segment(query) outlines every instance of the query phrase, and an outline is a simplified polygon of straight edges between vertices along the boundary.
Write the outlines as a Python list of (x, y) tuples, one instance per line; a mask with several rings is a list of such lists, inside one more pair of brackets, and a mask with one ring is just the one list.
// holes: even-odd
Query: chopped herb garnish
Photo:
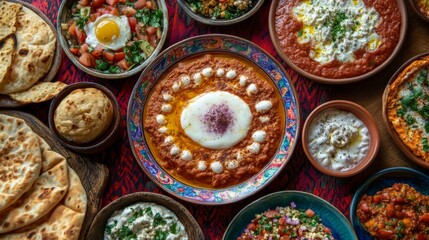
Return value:
[(406, 110), (403, 109), (405, 108), (400, 108), (398, 109), (397, 110), (397, 115), (398, 117), (402, 117), (406, 114)]
[(135, 17), (138, 21), (146, 25), (152, 26), (158, 28), (162, 26), (163, 16), (163, 15), (162, 11), (158, 9), (154, 10), (148, 9), (150, 8), (144, 8), (146, 9), (141, 9), (136, 11)]
[(166, 240), (168, 235), (168, 232), (159, 230), (156, 230), (155, 233), (155, 240)]
[(300, 29), (297, 34), (299, 38), (300, 37), (303, 35), (303, 29)]
[(113, 223), (106, 225), (106, 227), (105, 231), (109, 234), (111, 234), (112, 229), (116, 226), (117, 222), (118, 221), (114, 220)]
[(140, 41), (136, 41), (130, 46), (125, 46), (124, 49), (125, 58), (128, 64), (132, 65), (138, 64), (145, 59), (145, 55), (143, 54), (142, 53), (140, 47)]
[(98, 59), (96, 59), (96, 64), (95, 68), (98, 70), (102, 71), (106, 71), (110, 73), (117, 73), (121, 72), (120, 68), (117, 66), (112, 65), (102, 60)]
[(415, 95), (409, 95), (404, 97), (400, 100), (402, 105), (402, 106), (408, 109), (408, 108), (414, 111), (417, 111), (418, 107), (417, 106), (417, 102), (415, 97), (413, 96)]
[(146, 208), (144, 212), (149, 216), (151, 216), (152, 218), (153, 214), (151, 207), (147, 207), (149, 208)]
[(159, 225), (165, 225), (167, 223), (162, 216), (158, 213), (156, 213), (154, 217), (153, 223), (154, 227), (158, 226)]
[(429, 105), (424, 105), (423, 107), (418, 110), (418, 112), (423, 118), (428, 119), (429, 119)]
[(345, 27), (341, 24), (346, 18), (346, 14), (343, 12), (338, 12), (336, 15), (334, 20), (332, 24), (332, 40), (335, 41), (344, 35), (346, 30), (345, 31)]
[(423, 150), (423, 151), (428, 152), (429, 152), (429, 146), (428, 139), (426, 138), (422, 138), (421, 142)]
[(408, 125), (411, 125), (415, 123), (416, 122), (415, 118), (410, 115), (406, 115), (405, 117), (405, 121), (406, 121)]
[(137, 237), (137, 236), (134, 232), (130, 230), (130, 228), (125, 225), (123, 225), (118, 231), (115, 235), (116, 238), (123, 239), (136, 239)]
[(176, 222), (172, 224), (169, 229), (172, 234), (177, 234), (178, 232), (177, 223)]

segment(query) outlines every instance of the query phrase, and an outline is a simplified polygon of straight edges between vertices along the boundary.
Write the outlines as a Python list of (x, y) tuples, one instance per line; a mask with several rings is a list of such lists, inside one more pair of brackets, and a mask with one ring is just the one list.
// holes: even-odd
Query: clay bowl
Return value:
[[(334, 100), (322, 104), (312, 111), (305, 121), (302, 133), (302, 144), (305, 153), (312, 165), (322, 173), (335, 177), (349, 177), (357, 174), (361, 172), (369, 166), (376, 156), (378, 152), (380, 143), (378, 126), (376, 122), (367, 110), (361, 106), (355, 103), (343, 100)], [(352, 113), (365, 124), (368, 129), (370, 137), (369, 149), (365, 157), (354, 167), (345, 171), (341, 171), (333, 170), (324, 166), (316, 160), (310, 151), (308, 146), (310, 125), (319, 115), (327, 110), (331, 110), (332, 109), (337, 109)]]
[(409, 65), (414, 61), (422, 58), (429, 55), (429, 53), (423, 53), (412, 58), (403, 64), (395, 73), (391, 78), (387, 84), (383, 94), (382, 101), (382, 115), (384, 123), (388, 131), (394, 142), (405, 155), (413, 162), (425, 168), (429, 169), (429, 162), (424, 161), (423, 159), (415, 155), (412, 150), (407, 147), (403, 142), (394, 128), (392, 124), (388, 121), (387, 106), (387, 98), (390, 86), (402, 71)]
[(285, 62), (289, 66), (294, 70), (303, 76), (309, 79), (320, 83), (329, 84), (345, 84), (364, 80), (376, 74), (389, 65), (396, 56), (401, 48), (405, 40), (406, 32), (408, 24), (407, 11), (403, 0), (397, 0), (398, 7), (401, 15), (401, 23), (399, 39), (393, 51), (389, 57), (382, 63), (370, 71), (358, 76), (342, 78), (329, 78), (316, 75), (308, 72), (303, 69), (294, 63), (290, 57), (286, 54), (284, 52), (280, 44), (279, 37), (276, 32), (276, 10), (282, 1), (283, 2), (288, 0), (273, 0), (271, 4), (269, 16), (269, 28), (270, 36), (276, 50), (279, 55)]
[(160, 194), (144, 192), (138, 192), (123, 196), (107, 205), (97, 214), (92, 223), (90, 227), (87, 239), (103, 239), (106, 222), (115, 211), (123, 209), (130, 205), (140, 202), (148, 202), (157, 204), (165, 207), (170, 210), (178, 217), (179, 221), (183, 224), (188, 235), (190, 239), (200, 240), (204, 239), (203, 232), (194, 218), (185, 207), (171, 198)]
[(257, 12), (262, 5), (264, 1), (265, 0), (252, 0), (252, 6), (250, 10), (244, 14), (236, 18), (232, 19), (224, 20), (226, 19), (214, 19), (207, 17), (195, 12), (192, 10), (190, 5), (187, 0), (177, 0), (177, 1), (181, 8), (185, 11), (188, 16), (195, 20), (199, 22), (207, 25), (220, 26), (225, 26), (235, 24), (245, 20), (246, 19), (250, 17)]
[[(90, 154), (100, 152), (106, 149), (114, 143), (120, 134), (120, 127), (121, 115), (119, 106), (116, 98), (110, 90), (100, 84), (88, 82), (81, 82), (72, 84), (63, 89), (52, 101), (50, 106), (48, 118), (49, 127), (53, 133), (54, 137), (64, 146), (76, 152), (86, 154)], [(113, 117), (112, 122), (106, 131), (97, 138), (90, 142), (85, 144), (78, 144), (68, 140), (63, 137), (57, 130), (54, 123), (54, 114), (56, 109), (62, 100), (74, 90), (84, 88), (95, 88), (102, 91), (108, 98), (111, 102), (113, 106)]]
[(60, 44), (66, 54), (73, 64), (77, 66), (81, 70), (91, 75), (99, 78), (108, 79), (121, 79), (132, 76), (140, 72), (160, 53), (168, 34), (168, 28), (169, 24), (168, 17), (168, 10), (163, 0), (155, 0), (157, 7), (162, 11), (163, 15), (163, 19), (162, 34), (159, 42), (152, 54), (144, 61), (140, 65), (136, 66), (129, 70), (124, 72), (118, 73), (108, 73), (98, 70), (94, 68), (87, 67), (80, 63), (77, 56), (70, 52), (70, 46), (65, 36), (68, 30), (68, 29), (62, 30), (62, 24), (66, 23), (71, 17), (71, 12), (70, 10), (77, 1), (75, 0), (63, 0), (58, 11), (57, 24), (57, 30)]
[[(419, 0), (409, 0), (409, 5), (410, 3), (411, 7), (418, 16), (425, 21), (429, 23), (429, 16), (422, 12), (419, 7), (417, 1)], [(429, 4), (428, 7), (429, 9)]]

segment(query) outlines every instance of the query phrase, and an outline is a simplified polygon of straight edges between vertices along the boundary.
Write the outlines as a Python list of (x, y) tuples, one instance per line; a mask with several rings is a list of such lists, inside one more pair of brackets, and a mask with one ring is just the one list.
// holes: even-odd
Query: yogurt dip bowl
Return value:
[(375, 121), (366, 109), (355, 103), (343, 100), (333, 100), (325, 103), (319, 106), (311, 112), (305, 122), (302, 134), (302, 143), (304, 151), (313, 166), (323, 173), (335, 177), (349, 177), (359, 173), (368, 167), (377, 154), (379, 149), (379, 132)]

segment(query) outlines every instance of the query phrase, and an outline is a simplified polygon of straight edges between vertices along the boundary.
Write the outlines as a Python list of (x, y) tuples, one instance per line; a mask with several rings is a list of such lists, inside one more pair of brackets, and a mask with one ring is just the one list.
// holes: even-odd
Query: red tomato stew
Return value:
[(76, 56), (82, 65), (107, 73), (120, 73), (131, 69), (143, 63), (154, 51), (160, 41), (163, 29), (163, 13), (157, 6), (154, 0), (81, 0), (75, 2), (70, 10), (68, 19), (66, 23), (62, 23), (61, 27), (69, 47), (70, 52)]
[(256, 216), (240, 236), (236, 240), (261, 239), (274, 239), (282, 240), (297, 239), (328, 240), (334, 239), (330, 229), (324, 226), (319, 216), (311, 209), (303, 210), (297, 209), (295, 203), (291, 202), (291, 206), (283, 207), (278, 207), (273, 210), (268, 210), (261, 214), (256, 214)]
[(373, 196), (364, 195), (358, 204), (357, 215), (363, 227), (373, 236), (378, 239), (402, 239), (429, 240), (429, 196), (423, 195), (407, 184), (397, 183), (390, 187), (386, 188), (378, 192)]

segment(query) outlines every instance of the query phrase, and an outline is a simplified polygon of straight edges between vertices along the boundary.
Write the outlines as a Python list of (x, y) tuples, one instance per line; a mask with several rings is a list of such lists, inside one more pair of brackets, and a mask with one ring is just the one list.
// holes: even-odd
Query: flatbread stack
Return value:
[[(44, 20), (31, 10), (19, 4), (0, 0), (0, 63), (0, 94), (7, 94), (13, 99), (23, 104), (30, 103), (35, 103), (50, 100), (60, 92), (67, 84), (61, 83), (57, 83), (39, 82), (48, 73), (51, 67), (55, 53), (56, 45), (56, 38), (54, 33), (50, 27)], [(44, 94), (48, 89), (50, 94)], [(34, 86), (38, 81), (39, 84)]]
[(65, 158), (56, 152), (26, 124), (24, 120), (6, 115), (0, 113), (0, 240), (7, 239), (78, 239), (86, 212), (87, 200), (86, 193), (76, 173), (68, 166)]

